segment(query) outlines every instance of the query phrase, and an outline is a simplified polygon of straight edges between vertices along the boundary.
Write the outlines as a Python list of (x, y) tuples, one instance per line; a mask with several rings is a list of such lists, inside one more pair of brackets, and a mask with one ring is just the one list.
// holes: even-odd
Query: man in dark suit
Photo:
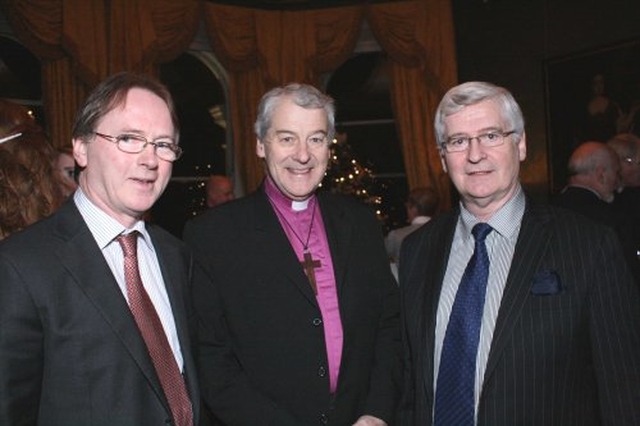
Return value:
[(73, 131), (73, 154), (79, 168), (79, 188), (61, 209), (50, 217), (3, 241), (0, 245), (0, 423), (7, 426), (22, 425), (125, 426), (162, 425), (193, 426), (199, 412), (195, 367), (191, 354), (187, 320), (187, 287), (191, 274), (191, 259), (188, 251), (180, 241), (158, 228), (144, 223), (142, 216), (153, 205), (168, 183), (174, 161), (180, 156), (177, 120), (170, 94), (160, 83), (142, 76), (122, 72), (104, 81), (90, 95), (77, 115)]
[(200, 383), (205, 402), (219, 421), (228, 426), (270, 425), (275, 426), (336, 425), (381, 426), (393, 424), (399, 393), (400, 358), (399, 295), (387, 261), (380, 224), (368, 208), (347, 197), (316, 191), (327, 167), (334, 130), (334, 104), (330, 98), (308, 85), (293, 84), (271, 90), (262, 98), (255, 127), (257, 138), (257, 155), (264, 159), (268, 175), (263, 184), (255, 193), (207, 211), (185, 226), (185, 239), (193, 248), (203, 276), (195, 280), (193, 297), (198, 319)]
[[(401, 409), (402, 425), (454, 424), (459, 425), (639, 425), (640, 417), (640, 296), (621, 254), (620, 245), (612, 230), (564, 209), (534, 204), (526, 197), (519, 182), (519, 164), (526, 158), (526, 139), (521, 109), (507, 90), (488, 83), (472, 82), (453, 87), (443, 98), (436, 113), (435, 129), (443, 166), (460, 195), (460, 206), (428, 223), (406, 239), (401, 252), (400, 279), (404, 351), (406, 363), (405, 387)], [(482, 297), (467, 297), (465, 307), (457, 302), (474, 291)], [(457, 346), (466, 356), (448, 350)], [(458, 420), (443, 420), (452, 415)]]
[(567, 164), (568, 178), (567, 186), (554, 198), (554, 204), (577, 212), (593, 220), (612, 227), (616, 225), (615, 213), (612, 204), (621, 184), (620, 177), (620, 162), (615, 151), (602, 142), (589, 141), (581, 144), (573, 151)]

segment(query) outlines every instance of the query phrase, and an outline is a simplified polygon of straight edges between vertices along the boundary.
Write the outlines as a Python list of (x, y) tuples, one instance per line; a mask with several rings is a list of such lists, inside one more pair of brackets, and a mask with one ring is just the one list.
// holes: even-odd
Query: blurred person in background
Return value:
[(61, 189), (63, 185), (62, 180), (53, 167), (58, 154), (47, 139), (44, 133), (24, 106), (0, 99), (0, 240), (5, 237), (51, 214), (61, 206), (64, 198)]

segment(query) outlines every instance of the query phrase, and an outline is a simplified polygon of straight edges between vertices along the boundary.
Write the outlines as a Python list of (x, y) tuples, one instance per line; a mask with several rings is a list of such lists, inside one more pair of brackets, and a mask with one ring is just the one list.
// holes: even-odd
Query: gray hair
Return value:
[(601, 165), (608, 170), (612, 169), (618, 161), (617, 153), (610, 147), (604, 143), (592, 141), (588, 141), (581, 144), (574, 150), (568, 161), (567, 170), (569, 176), (588, 175), (596, 171)]
[(448, 136), (445, 131), (445, 119), (449, 116), (461, 110), (467, 106), (474, 105), (487, 100), (491, 100), (495, 101), (500, 109), (502, 117), (508, 127), (505, 131), (513, 131), (519, 136), (524, 135), (524, 118), (521, 109), (511, 93), (505, 88), (486, 82), (473, 81), (458, 85), (452, 88), (445, 94), (438, 107), (435, 115), (434, 126), (436, 141), (439, 147), (445, 142)]
[(272, 124), (272, 115), (274, 109), (283, 98), (289, 98), (297, 105), (306, 109), (324, 109), (326, 114), (328, 124), (327, 135), (328, 141), (332, 140), (335, 133), (335, 107), (334, 100), (311, 85), (296, 83), (287, 84), (289, 85), (274, 88), (264, 94), (258, 106), (258, 113), (254, 128), (255, 133), (258, 139), (264, 139)]

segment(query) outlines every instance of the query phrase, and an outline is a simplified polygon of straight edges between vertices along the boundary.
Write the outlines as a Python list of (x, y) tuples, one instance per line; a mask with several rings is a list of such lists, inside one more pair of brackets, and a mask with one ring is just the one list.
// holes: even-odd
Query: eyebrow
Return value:
[[(295, 131), (285, 130), (276, 130), (275, 133), (277, 135), (287, 134), (288, 135), (293, 135), (297, 136), (297, 134)], [(327, 135), (327, 131), (323, 130), (317, 130), (310, 133), (309, 132), (310, 137), (312, 135), (321, 134), (326, 136)]]
[[(491, 132), (500, 132), (504, 131), (500, 127), (494, 126), (490, 126), (492, 127), (486, 127), (479, 130), (478, 130), (476, 134), (483, 134)], [(467, 136), (470, 134), (466, 132), (457, 132), (459, 133), (454, 133), (448, 136), (449, 138), (454, 137), (463, 136)]]
[[(125, 134), (133, 134), (141, 136), (147, 138), (147, 134), (143, 131), (138, 129), (132, 128), (127, 128), (117, 132), (117, 136)], [(152, 139), (154, 140), (161, 139), (170, 139), (174, 141), (175, 143), (175, 134), (168, 134), (166, 135), (159, 135)]]

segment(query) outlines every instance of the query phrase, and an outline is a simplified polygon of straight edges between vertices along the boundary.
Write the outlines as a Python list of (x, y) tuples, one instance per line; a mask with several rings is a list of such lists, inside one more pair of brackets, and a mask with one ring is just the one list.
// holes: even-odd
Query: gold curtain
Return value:
[(451, 203), (449, 180), (442, 169), (433, 131), (433, 118), (440, 99), (446, 90), (456, 84), (457, 72), (452, 14), (449, 0), (423, 0), (373, 5), (368, 8), (367, 15), (373, 34), (391, 60), (390, 74), (392, 104), (398, 130), (409, 187), (431, 186), (437, 189), (441, 199), (441, 209), (447, 209)]
[(82, 101), (90, 90), (100, 81), (112, 73), (125, 70), (157, 74), (157, 64), (163, 61), (169, 61), (186, 49), (193, 38), (199, 21), (201, 0), (31, 0), (27, 2), (20, 0), (3, 0), (2, 5), (6, 15), (19, 40), (41, 61), (43, 100), (50, 138), (55, 146), (63, 146), (70, 143), (73, 118)]

